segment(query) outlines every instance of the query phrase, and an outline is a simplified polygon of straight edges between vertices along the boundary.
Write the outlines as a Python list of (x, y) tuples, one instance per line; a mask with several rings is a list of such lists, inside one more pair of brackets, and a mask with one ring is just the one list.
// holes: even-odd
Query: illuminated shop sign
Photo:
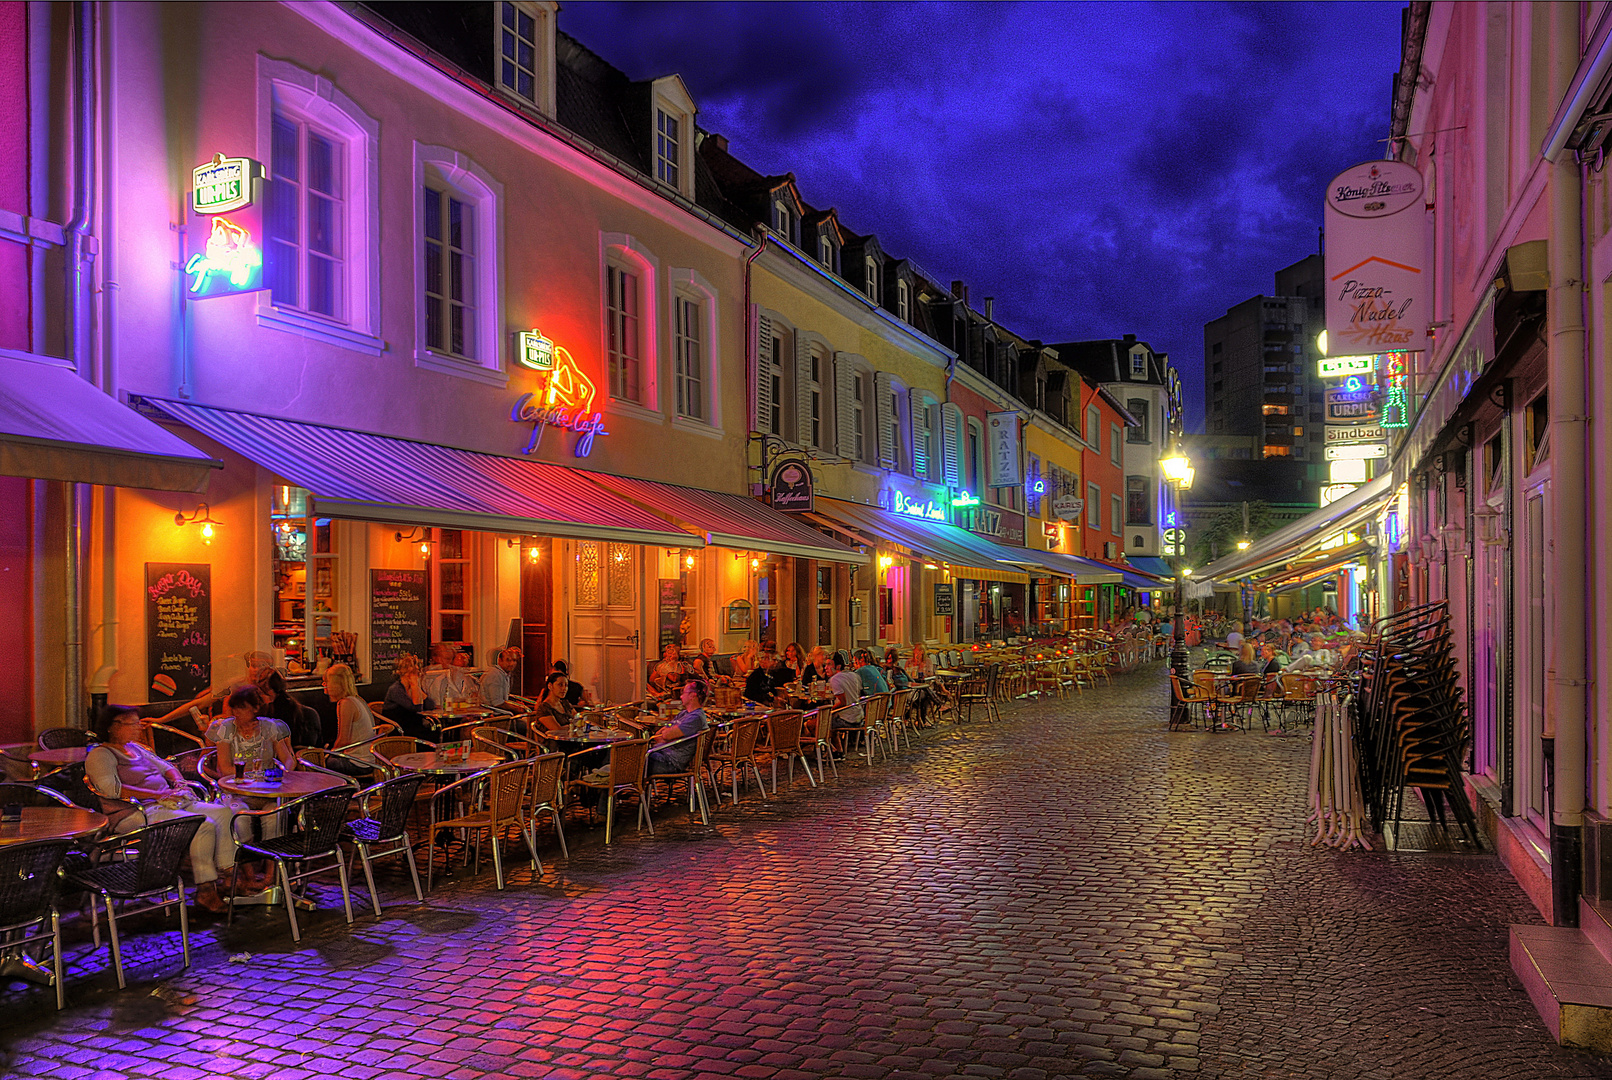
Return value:
[(535, 330), (518, 333), (517, 361), (524, 366), (539, 371), (550, 372), (554, 369), (555, 359), (554, 343)]
[(947, 520), (947, 513), (945, 505), (931, 500), (914, 499), (899, 491), (890, 490), (881, 501), (892, 512), (908, 516), (943, 522)]
[(1329, 461), (1386, 459), (1388, 455), (1388, 445), (1379, 442), (1336, 445), (1324, 446), (1324, 458)]
[(531, 437), (521, 452), (531, 454), (537, 451), (544, 430), (549, 426), (578, 432), (574, 455), (580, 458), (590, 454), (596, 436), (609, 434), (603, 427), (602, 413), (592, 411), (596, 388), (563, 347), (553, 347), (551, 342), (550, 366), (537, 391), (522, 394), (511, 411), (512, 422), (533, 424)]
[(1318, 374), (1322, 378), (1331, 378), (1361, 375), (1370, 377), (1376, 369), (1377, 355), (1357, 355), (1353, 356), (1325, 357), (1319, 360)]
[(218, 153), (211, 161), (192, 170), (191, 215), (186, 228), (186, 242), (189, 255), (184, 268), (189, 280), (188, 295), (194, 300), (263, 290), (262, 209), (262, 179), (260, 164), (248, 158), (227, 158)]
[(1339, 483), (1341, 484), (1329, 484), (1320, 488), (1320, 506), (1326, 506), (1346, 496), (1351, 492), (1357, 489), (1358, 484)]
[(1342, 389), (1328, 390), (1326, 394), (1326, 417), (1328, 421), (1368, 422), (1378, 419), (1381, 409), (1381, 398), (1375, 384), (1365, 384), (1355, 389), (1349, 389), (1347, 383), (1357, 382), (1356, 378), (1350, 377)]
[(1326, 426), (1324, 439), (1327, 445), (1360, 442), (1383, 442), (1387, 434), (1382, 426), (1370, 424), (1360, 424), (1354, 425), (1340, 424)]
[(1407, 400), (1408, 366), (1405, 354), (1390, 354), (1387, 359), (1384, 383), (1386, 390), (1382, 413), (1382, 425), (1386, 428), (1405, 428), (1408, 424), (1408, 404)]
[(952, 505), (959, 508), (975, 506), (979, 505), (980, 501), (978, 497), (973, 495), (966, 491), (960, 491), (952, 498)]

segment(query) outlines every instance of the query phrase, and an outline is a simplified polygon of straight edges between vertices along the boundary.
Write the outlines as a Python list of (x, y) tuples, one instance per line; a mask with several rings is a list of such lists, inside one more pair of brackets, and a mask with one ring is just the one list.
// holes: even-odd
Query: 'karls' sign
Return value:
[(1326, 419), (1330, 422), (1365, 422), (1377, 420), (1380, 416), (1381, 396), (1375, 389), (1367, 391), (1329, 390), (1326, 395)]
[(1325, 433), (1324, 440), (1327, 445), (1357, 442), (1383, 442), (1386, 437), (1384, 428), (1379, 425), (1369, 424), (1341, 425), (1329, 424), (1324, 429)]

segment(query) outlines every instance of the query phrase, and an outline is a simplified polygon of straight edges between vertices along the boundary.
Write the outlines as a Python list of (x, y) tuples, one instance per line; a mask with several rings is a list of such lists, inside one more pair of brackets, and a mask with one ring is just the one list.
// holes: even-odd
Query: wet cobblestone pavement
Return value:
[(308, 1078), (494, 1077), (803, 1078), (1065, 1077), (1612, 1077), (1612, 1062), (1555, 1047), (1506, 963), (1507, 924), (1540, 920), (1492, 855), (1342, 853), (1310, 849), (1302, 819), (1308, 739), (1164, 731), (1164, 671), (1156, 664), (1075, 699), (1009, 705), (1002, 721), (931, 730), (893, 763), (841, 766), (842, 780), (722, 808), (709, 829), (663, 808), (655, 836), (632, 834), (608, 849), (591, 833), (537, 880), (523, 864), (499, 894), (489, 871), (439, 887), (424, 907), (405, 902), (401, 876), (383, 880), (396, 905), (347, 929), (336, 905), (313, 914), (300, 947), (291, 944), (282, 913), (245, 912), (233, 928), (203, 925), (194, 969), (179, 971), (176, 936), (134, 920), (130, 988), (118, 993), (102, 953), (75, 942), (67, 1011), (56, 1015), (44, 990), (0, 989), (0, 1074), (19, 1077)]

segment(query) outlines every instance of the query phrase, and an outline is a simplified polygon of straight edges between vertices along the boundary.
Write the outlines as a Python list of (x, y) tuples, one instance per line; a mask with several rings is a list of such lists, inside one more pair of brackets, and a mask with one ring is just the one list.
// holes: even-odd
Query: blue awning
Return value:
[(1172, 582), (1177, 573), (1163, 558), (1155, 556), (1131, 556), (1127, 559), (1133, 568)]

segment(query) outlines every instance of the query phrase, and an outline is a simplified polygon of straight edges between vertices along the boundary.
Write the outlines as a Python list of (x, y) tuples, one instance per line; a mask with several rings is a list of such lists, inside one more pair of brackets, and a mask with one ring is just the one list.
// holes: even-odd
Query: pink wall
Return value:
[(0, 743), (27, 742), (33, 738), (32, 696), (32, 564), (29, 553), (33, 517), (30, 480), (0, 476), (0, 505), (9, 508), (7, 513), (0, 513), (0, 655), (10, 658), (4, 690), (0, 695)]
[[(0, 211), (26, 216), (28, 212), (28, 166), (27, 5), (17, 0), (0, 0)], [(29, 283), (27, 250), (23, 245), (0, 238), (0, 346), (22, 350), (29, 349), (28, 295)]]

